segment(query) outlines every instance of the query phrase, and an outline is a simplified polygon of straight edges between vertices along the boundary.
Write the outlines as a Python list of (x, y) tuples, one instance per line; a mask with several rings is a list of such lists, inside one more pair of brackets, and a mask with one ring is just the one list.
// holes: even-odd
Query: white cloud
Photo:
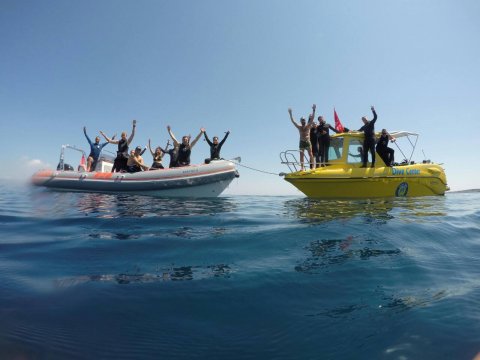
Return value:
[(42, 169), (53, 168), (51, 164), (38, 159), (34, 159), (24, 155), (12, 160), (12, 162), (6, 164), (9, 171), (2, 174), (0, 178), (4, 179), (17, 180), (29, 180), (31, 176), (35, 172)]
[(26, 162), (26, 165), (31, 168), (45, 168), (50, 166), (49, 164), (45, 163), (41, 160), (37, 159), (31, 159)]

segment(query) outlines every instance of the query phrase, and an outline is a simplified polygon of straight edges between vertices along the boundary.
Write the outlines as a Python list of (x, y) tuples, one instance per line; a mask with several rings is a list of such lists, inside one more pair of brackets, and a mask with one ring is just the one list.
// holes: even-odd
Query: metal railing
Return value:
[(77, 146), (71, 145), (66, 144), (61, 146), (61, 150), (59, 163), (57, 167), (57, 170), (65, 171), (65, 161), (64, 163), (65, 155), (65, 149), (71, 149), (82, 153), (86, 160), (86, 154), (82, 149), (75, 147)]
[[(279, 154), (281, 162), (281, 164), (287, 165), (291, 173), (292, 172), (296, 172), (300, 170), (301, 170), (302, 165), (301, 165), (300, 161), (297, 160), (296, 154), (300, 155), (301, 151), (299, 150), (285, 150)], [(311, 161), (310, 157), (306, 154), (305, 153), (304, 164), (305, 164), (309, 165)]]

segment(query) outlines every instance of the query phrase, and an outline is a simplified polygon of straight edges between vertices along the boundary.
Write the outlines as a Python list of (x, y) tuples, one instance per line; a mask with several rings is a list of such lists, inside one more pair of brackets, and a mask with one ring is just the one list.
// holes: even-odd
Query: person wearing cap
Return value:
[(168, 132), (172, 139), (174, 144), (174, 149), (177, 148), (176, 162), (175, 166), (181, 167), (182, 166), (186, 166), (190, 165), (190, 160), (191, 150), (198, 141), (203, 133), (205, 132), (205, 128), (201, 128), (199, 133), (191, 143), (190, 140), (191, 136), (182, 136), (182, 143), (179, 143), (172, 132), (170, 127), (168, 124), (167, 128)]
[(209, 144), (210, 148), (210, 157), (209, 159), (205, 159), (205, 163), (209, 163), (212, 160), (216, 160), (220, 159), (220, 151), (223, 145), (230, 133), (230, 131), (226, 131), (224, 138), (219, 143), (218, 139), (218, 135), (213, 137), (213, 142), (209, 139), (207, 134), (205, 130), (204, 135), (204, 137), (207, 143)]
[(314, 103), (312, 106), (313, 113), (309, 117), (308, 124), (303, 116), (301, 117), (299, 125), (294, 119), (292, 114), (292, 110), (290, 107), (288, 110), (290, 117), (290, 119), (294, 126), (298, 129), (300, 137), (299, 145), (300, 155), (300, 160), (301, 170), (304, 170), (304, 153), (305, 149), (308, 152), (310, 161), (310, 168), (313, 168), (313, 157), (312, 148), (310, 140), (310, 129), (312, 125), (314, 119), (316, 106)]
[(382, 129), (382, 131), (381, 135), (378, 139), (376, 147), (376, 150), (378, 154), (382, 159), (384, 162), (386, 166), (392, 166), (394, 162), (394, 151), (392, 148), (388, 147), (388, 144), (389, 140), (395, 143), (396, 139), (388, 133), (386, 129)]
[(114, 144), (118, 144), (117, 156), (114, 161), (114, 164), (112, 168), (112, 172), (116, 171), (120, 172), (121, 171), (127, 171), (127, 162), (129, 158), (128, 152), (129, 146), (133, 139), (135, 134), (136, 124), (136, 120), (133, 120), (132, 125), (133, 125), (131, 135), (127, 140), (127, 133), (122, 131), (120, 140), (116, 140), (108, 138), (101, 130), (100, 134), (105, 138), (108, 143)]
[(132, 173), (138, 172), (149, 169), (149, 167), (144, 164), (144, 161), (141, 155), (142, 153), (142, 149), (139, 145), (135, 149), (130, 152), (130, 155), (127, 161), (127, 172)]
[[(109, 143), (108, 141), (104, 143), (100, 144), (100, 137), (96, 136), (94, 144), (93, 142), (92, 142), (87, 134), (85, 125), (83, 128), (84, 134), (90, 146), (90, 154), (88, 155), (87, 162), (87, 166), (86, 170), (87, 172), (94, 171), (102, 150)], [(111, 138), (114, 139), (115, 135)]]
[(371, 110), (374, 116), (372, 120), (369, 121), (365, 116), (361, 117), (364, 124), (358, 131), (364, 131), (363, 155), (362, 168), (366, 168), (368, 160), (368, 153), (370, 150), (372, 160), (371, 167), (374, 168), (375, 166), (375, 138), (374, 125), (377, 119), (377, 115), (373, 105), (371, 106)]

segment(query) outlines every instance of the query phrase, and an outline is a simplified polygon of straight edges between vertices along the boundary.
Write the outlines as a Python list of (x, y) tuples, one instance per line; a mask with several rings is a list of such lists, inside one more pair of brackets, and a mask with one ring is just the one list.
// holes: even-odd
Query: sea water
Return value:
[(319, 201), (302, 197), (228, 196), (212, 199), (161, 199), (141, 196), (59, 192), (0, 182), (0, 359), (472, 359), (480, 350), (480, 192), (449, 193), (439, 197), (381, 199), (354, 201)]

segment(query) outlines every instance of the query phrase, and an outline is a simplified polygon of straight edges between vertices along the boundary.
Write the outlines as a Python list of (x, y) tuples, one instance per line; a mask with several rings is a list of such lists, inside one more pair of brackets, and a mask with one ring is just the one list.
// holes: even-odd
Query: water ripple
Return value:
[(158, 359), (226, 358), (327, 359), (471, 358), (478, 352), (480, 279), (480, 192), (451, 193), (444, 197), (339, 201), (306, 199), (302, 197), (227, 197), (215, 199), (157, 199), (141, 196), (89, 194), (45, 191), (0, 183), (0, 354), (0, 358), (53, 359)]

